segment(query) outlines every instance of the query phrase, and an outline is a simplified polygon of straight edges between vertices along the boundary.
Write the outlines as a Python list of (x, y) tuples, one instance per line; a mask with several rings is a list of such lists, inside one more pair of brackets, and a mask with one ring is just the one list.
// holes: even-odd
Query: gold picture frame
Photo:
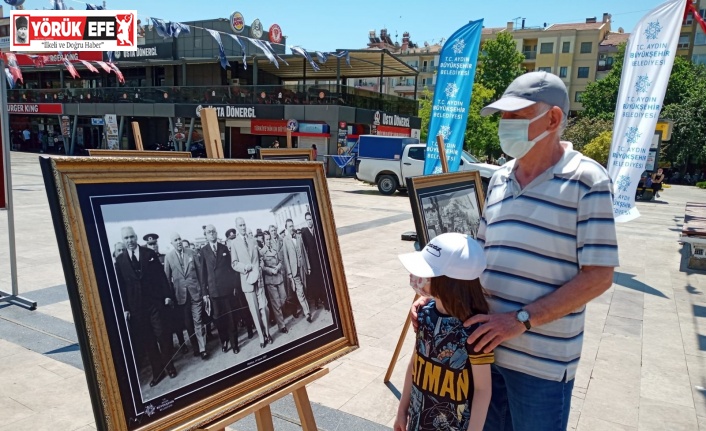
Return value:
[[(358, 343), (323, 164), (312, 163), (239, 160), (60, 157), (41, 157), (40, 159), (97, 426), (98, 430), (192, 430), (233, 414), (291, 382), (310, 374), (329, 362), (357, 348)], [(122, 270), (130, 260), (128, 252), (114, 252), (113, 238), (144, 239), (151, 242), (160, 233), (161, 245), (168, 245), (171, 230), (179, 233), (182, 238), (172, 237), (175, 251), (186, 236), (195, 244), (201, 235), (217, 229), (216, 260), (223, 245), (235, 250), (240, 233), (234, 235), (227, 226), (242, 228), (239, 218), (253, 231), (272, 223), (285, 230), (280, 251), (299, 243), (303, 251), (305, 230), (310, 228), (314, 239), (314, 251), (305, 253), (310, 272), (319, 271), (314, 279), (307, 278), (307, 296), (320, 282), (324, 309), (311, 305), (309, 317), (283, 314), (288, 332), (263, 324), (270, 330), (270, 342), (258, 346), (259, 328), (251, 341), (235, 321), (235, 339), (242, 342), (239, 350), (221, 351), (219, 338), (206, 339), (207, 360), (177, 352), (168, 359), (176, 374), (151, 385), (148, 345), (138, 340), (157, 340), (153, 322), (135, 327), (141, 308), (133, 307)], [(166, 247), (154, 252), (138, 244), (140, 259), (133, 272), (144, 278), (147, 272), (159, 278), (155, 260)], [(277, 247), (270, 241), (259, 248), (259, 231), (247, 240), (262, 258)], [(211, 252), (207, 241), (203, 249), (195, 249), (194, 260), (206, 265), (206, 253)], [(160, 309), (157, 314), (167, 329), (166, 316), (176, 300)], [(236, 268), (232, 253), (229, 257), (223, 257)], [(162, 307), (161, 298), (148, 307)], [(291, 282), (295, 290), (302, 285)], [(290, 233), (297, 241), (286, 238)]]
[(89, 156), (94, 157), (133, 157), (166, 158), (191, 158), (192, 156), (190, 152), (186, 151), (172, 151), (132, 150), (119, 150), (97, 149), (88, 149)]
[(262, 160), (279, 160), (302, 161), (315, 161), (313, 149), (287, 148), (260, 148), (258, 151), (258, 158)]
[(463, 171), (459, 172), (406, 178), (406, 182), (416, 229), (419, 246), (423, 247), (432, 239), (439, 234), (446, 232), (457, 232), (471, 235), (476, 238), (485, 198), (483, 191), (480, 173), (476, 171)]

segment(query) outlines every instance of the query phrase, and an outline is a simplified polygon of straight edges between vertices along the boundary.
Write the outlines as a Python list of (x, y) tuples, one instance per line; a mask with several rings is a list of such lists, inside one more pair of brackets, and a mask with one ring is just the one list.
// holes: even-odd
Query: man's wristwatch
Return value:
[(527, 330), (531, 330), (530, 316), (529, 312), (524, 309), (521, 309), (517, 311), (516, 315), (516, 319), (525, 326)]

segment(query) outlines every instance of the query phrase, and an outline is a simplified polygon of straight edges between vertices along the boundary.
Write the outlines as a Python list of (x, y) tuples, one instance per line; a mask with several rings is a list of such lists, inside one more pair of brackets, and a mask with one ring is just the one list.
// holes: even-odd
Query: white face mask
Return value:
[(513, 158), (519, 159), (528, 153), (537, 142), (545, 138), (551, 132), (545, 131), (532, 140), (529, 140), (528, 136), (530, 124), (544, 116), (549, 111), (546, 111), (531, 119), (500, 119), (498, 133), (501, 147), (504, 153)]

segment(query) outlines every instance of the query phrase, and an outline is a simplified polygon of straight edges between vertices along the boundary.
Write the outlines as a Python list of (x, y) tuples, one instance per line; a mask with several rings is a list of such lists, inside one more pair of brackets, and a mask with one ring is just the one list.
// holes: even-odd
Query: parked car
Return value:
[[(407, 188), (405, 178), (423, 175), (426, 148), (426, 144), (420, 144), (417, 138), (392, 137), (373, 135), (361, 135), (357, 146), (356, 179), (372, 184), (376, 184), (381, 194), (391, 195), (396, 191), (403, 191)], [(476, 171), (480, 173), (485, 193), (489, 179), (499, 166), (492, 165), (480, 162), (471, 155), (463, 151), (459, 171)]]

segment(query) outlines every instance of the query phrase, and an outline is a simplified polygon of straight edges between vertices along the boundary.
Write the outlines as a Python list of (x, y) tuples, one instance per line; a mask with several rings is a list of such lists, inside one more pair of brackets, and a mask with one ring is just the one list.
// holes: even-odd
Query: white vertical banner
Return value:
[(616, 107), (612, 142), (608, 163), (608, 171), (614, 183), (614, 214), (616, 222), (625, 222), (635, 219), (640, 215), (635, 206), (635, 194), (641, 175), (645, 171), (648, 160), (650, 147), (668, 84), (675, 56), (683, 18), (687, 0), (669, 0), (648, 13), (637, 25), (631, 34), (626, 48), (620, 85)]

